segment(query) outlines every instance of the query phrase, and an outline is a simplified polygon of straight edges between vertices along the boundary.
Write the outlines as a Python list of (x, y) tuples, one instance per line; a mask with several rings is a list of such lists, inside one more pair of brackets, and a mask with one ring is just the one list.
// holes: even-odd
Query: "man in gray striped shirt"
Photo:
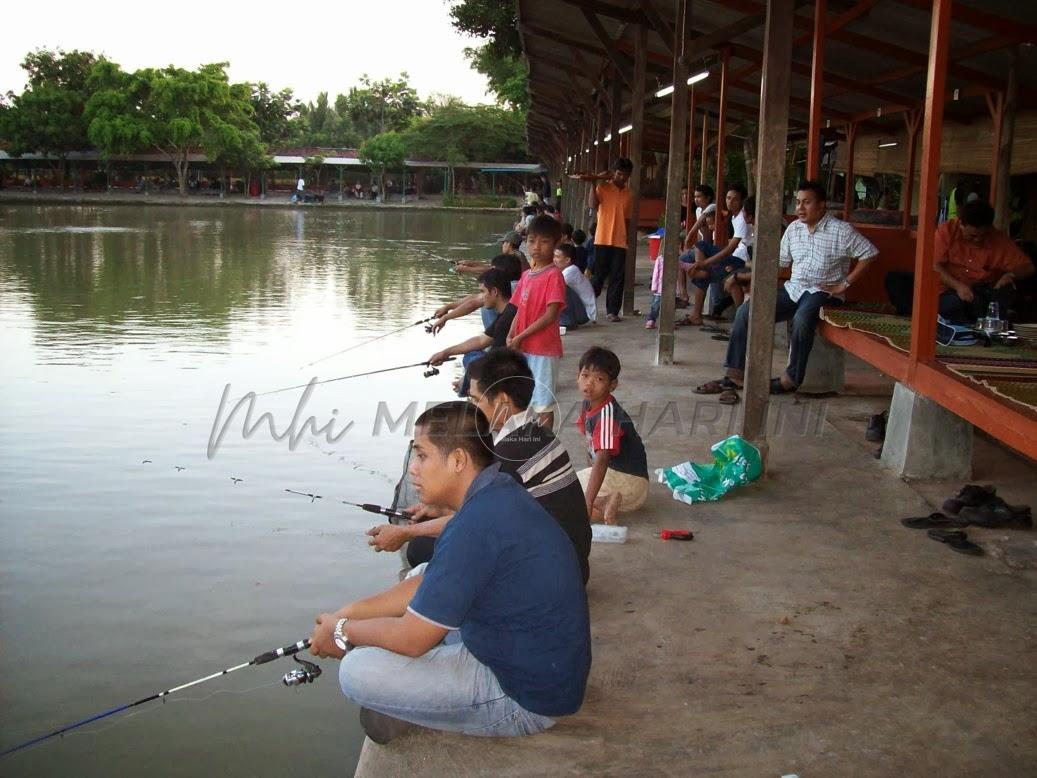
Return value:
[[(528, 410), (535, 382), (524, 356), (515, 350), (500, 348), (471, 363), (469, 397), (485, 414), (493, 431), (494, 453), (502, 472), (512, 475), (559, 524), (572, 542), (585, 584), (588, 580), (591, 531), (584, 493), (565, 447), (548, 428), (540, 425), (537, 414)], [(443, 516), (407, 525), (383, 525), (368, 531), (373, 538), (368, 542), (379, 550), (397, 550), (408, 540), (407, 559), (413, 567), (432, 558), (435, 539), (442, 531), (450, 516)], [(423, 509), (421, 515), (437, 515)]]
[[(796, 206), (798, 220), (788, 226), (781, 240), (779, 266), (792, 268), (791, 277), (778, 291), (775, 313), (775, 322), (792, 320), (789, 361), (784, 374), (771, 380), (771, 394), (794, 392), (803, 381), (822, 306), (843, 304), (848, 289), (869, 269), (878, 253), (877, 248), (849, 224), (826, 212), (826, 193), (820, 182), (804, 181), (798, 188)], [(695, 391), (700, 394), (719, 394), (721, 403), (732, 404), (739, 401), (738, 393), (744, 378), (750, 304), (743, 304), (736, 313), (725, 362), (726, 377), (699, 386)], [(857, 260), (857, 264), (850, 273), (851, 260)]]

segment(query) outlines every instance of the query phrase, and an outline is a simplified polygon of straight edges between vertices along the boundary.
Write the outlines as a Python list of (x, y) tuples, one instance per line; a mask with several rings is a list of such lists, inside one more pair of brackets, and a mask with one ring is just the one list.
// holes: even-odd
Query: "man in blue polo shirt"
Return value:
[(417, 420), (411, 475), (423, 503), (446, 506), (457, 511), (438, 540), (436, 553), (426, 570), (377, 595), (350, 603), (335, 613), (320, 614), (311, 639), (311, 653), (342, 658), (340, 681), (344, 694), (361, 706), (361, 721), (370, 739), (384, 744), (412, 724), (475, 735), (504, 736), (534, 734), (554, 725), (554, 717), (575, 713), (582, 703), (591, 660), (588, 610), (580, 569), (572, 543), (558, 524), (523, 487), (494, 463), (492, 434), (483, 412), (466, 402), (450, 402), (429, 409)]

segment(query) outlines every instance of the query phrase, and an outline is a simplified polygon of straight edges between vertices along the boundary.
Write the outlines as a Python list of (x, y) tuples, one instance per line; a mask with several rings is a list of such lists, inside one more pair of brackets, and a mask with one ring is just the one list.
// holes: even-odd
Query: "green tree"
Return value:
[(190, 153), (202, 151), (211, 159), (242, 154), (257, 140), (259, 131), (254, 121), (248, 92), (243, 85), (232, 88), (225, 73), (226, 63), (213, 63), (192, 71), (171, 66), (160, 69), (147, 68), (128, 75), (117, 68), (95, 69), (97, 90), (87, 103), (88, 135), (105, 156), (148, 148), (152, 148), (167, 156), (175, 169), (181, 194), (186, 195)]
[(348, 117), (359, 136), (366, 139), (388, 131), (402, 131), (408, 126), (411, 120), (427, 111), (427, 106), (419, 99), (415, 90), (409, 85), (407, 72), (401, 72), (397, 79), (388, 78), (374, 82), (365, 74), (360, 78), (360, 87), (352, 87), (347, 94), (336, 100), (336, 106), (344, 116)]
[(494, 106), (467, 106), (457, 101), (451, 101), (433, 111), (430, 115), (414, 120), (404, 135), (408, 152), (416, 158), (441, 159), (446, 151), (452, 150), (461, 156), (458, 161), (526, 161), (523, 115), (519, 112)]
[(269, 146), (275, 146), (291, 142), (293, 131), (293, 120), (299, 116), (302, 104), (295, 99), (293, 91), (288, 87), (275, 92), (264, 82), (250, 85), (250, 101), (261, 141)]
[(466, 48), (465, 53), (476, 71), (486, 76), (491, 90), (496, 94), (498, 103), (520, 109), (528, 108), (527, 77), (518, 29), (516, 0), (452, 0), (450, 14), (453, 25), (458, 31), (485, 41), (480, 47)]
[(8, 144), (8, 151), (13, 157), (34, 151), (51, 157), (62, 188), (68, 156), (71, 152), (84, 150), (90, 147), (84, 111), (91, 92), (88, 82), (91, 71), (100, 60), (94, 53), (75, 50), (70, 52), (41, 50), (26, 54), (21, 66), (28, 76), (27, 88), (19, 95), (11, 95), (9, 109), (3, 112), (0, 122), (0, 135)]
[(376, 170), (379, 176), (379, 200), (383, 199), (385, 194), (385, 174), (387, 170), (398, 168), (403, 164), (406, 154), (406, 148), (404, 140), (400, 133), (389, 131), (374, 136), (368, 139), (360, 146), (358, 153), (360, 161)]

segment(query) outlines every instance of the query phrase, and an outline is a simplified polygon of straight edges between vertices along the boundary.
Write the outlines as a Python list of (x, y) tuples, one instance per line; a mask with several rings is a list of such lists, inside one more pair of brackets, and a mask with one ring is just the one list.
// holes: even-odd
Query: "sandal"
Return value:
[(978, 556), (983, 554), (982, 548), (967, 539), (967, 533), (957, 530), (929, 529), (927, 533), (930, 538), (948, 545), (957, 552), (969, 555)]
[(619, 316), (615, 314), (608, 314), (606, 319), (610, 322), (620, 322), (621, 320)]
[(717, 380), (707, 382), (695, 388), (693, 393), (707, 395), (720, 394), (728, 390), (736, 390), (740, 388), (727, 376)]
[(968, 526), (968, 521), (965, 520), (947, 516), (941, 513), (933, 513), (928, 516), (920, 517), (905, 518), (901, 519), (901, 524), (907, 528), (916, 529), (945, 528), (959, 528)]
[(719, 333), (711, 336), (711, 339), (718, 341), (730, 341), (731, 338), (729, 334), (723, 333)]
[(786, 388), (782, 383), (780, 378), (774, 378), (770, 380), (769, 393), (772, 395), (780, 395), (794, 393), (797, 391), (798, 387), (790, 388)]
[(719, 394), (717, 399), (720, 404), (727, 405), (734, 405), (740, 402), (740, 397), (738, 392), (733, 388), (728, 388)]

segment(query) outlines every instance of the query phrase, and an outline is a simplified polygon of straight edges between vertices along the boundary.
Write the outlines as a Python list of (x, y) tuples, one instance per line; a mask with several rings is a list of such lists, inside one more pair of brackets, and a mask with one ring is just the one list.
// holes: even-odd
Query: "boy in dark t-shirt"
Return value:
[(617, 386), (621, 366), (618, 357), (606, 348), (593, 347), (582, 355), (579, 364), (578, 385), (584, 400), (578, 424), (588, 443), (588, 458), (592, 466), (577, 473), (586, 497), (587, 509), (593, 520), (601, 520), (608, 524), (616, 524), (616, 513), (636, 510), (644, 504), (648, 490), (648, 475), (646, 453), (642, 442), (629, 416), (611, 394)]
[(455, 355), (464, 355), (462, 360), (466, 373), (456, 388), (460, 397), (468, 397), (468, 377), (467, 370), (472, 363), (484, 356), (487, 349), (504, 347), (509, 332), (517, 311), (516, 307), (510, 301), (512, 294), (511, 282), (501, 270), (490, 268), (479, 277), (480, 288), (484, 307), (495, 310), (497, 315), (492, 323), (480, 334), (435, 353), (429, 359), (429, 365), (440, 365), (449, 357)]

